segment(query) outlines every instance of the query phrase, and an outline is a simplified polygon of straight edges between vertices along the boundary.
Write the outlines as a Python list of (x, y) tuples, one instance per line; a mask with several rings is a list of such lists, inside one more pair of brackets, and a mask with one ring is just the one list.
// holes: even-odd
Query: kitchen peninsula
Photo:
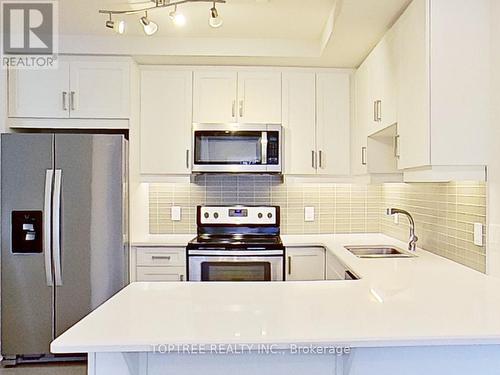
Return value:
[(190, 374), (202, 371), (207, 374), (225, 373), (254, 374), (257, 363), (259, 374), (400, 374), (403, 368), (405, 374), (493, 374), (500, 366), (500, 320), (497, 315), (500, 310), (500, 281), (422, 250), (417, 251), (417, 257), (392, 259), (361, 259), (344, 249), (344, 245), (383, 244), (405, 248), (406, 244), (380, 234), (351, 234), (347, 235), (282, 235), (285, 246), (323, 246), (358, 274), (359, 280), (299, 282), (230, 283), (133, 283), (51, 343), (51, 350), (56, 353), (89, 352), (89, 375)]

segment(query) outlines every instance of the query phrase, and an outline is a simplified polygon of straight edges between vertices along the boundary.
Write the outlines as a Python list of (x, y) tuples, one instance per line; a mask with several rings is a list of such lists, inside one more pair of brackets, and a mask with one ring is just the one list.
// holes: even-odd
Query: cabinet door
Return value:
[(83, 62), (72, 62), (70, 68), (70, 112), (72, 118), (95, 118), (108, 119), (112, 118), (121, 119), (126, 119), (130, 117), (130, 64), (127, 62), (112, 62), (87, 61)]
[(136, 281), (141, 282), (157, 282), (155, 281), (163, 282), (167, 282), (186, 281), (186, 276), (185, 267), (137, 267), (137, 277)]
[(371, 119), (370, 117), (372, 108), (371, 101), (369, 94), (369, 72), (366, 64), (363, 64), (357, 71), (355, 75), (355, 81), (354, 85), (355, 93), (355, 118), (353, 122), (351, 137), (351, 173), (354, 175), (363, 175), (367, 174), (367, 141), (368, 131)]
[(34, 69), (18, 70), (9, 70), (9, 92), (8, 117), (58, 118), (69, 118), (69, 63), (63, 60), (59, 61), (57, 69), (38, 70)]
[(372, 109), (373, 117), (372, 119), (373, 125), (370, 130), (371, 133), (378, 131), (396, 123), (397, 119), (396, 91), (397, 69), (397, 59), (395, 41), (395, 30), (391, 29), (380, 42), (373, 51), (369, 61), (371, 70), (370, 74), (372, 74), (370, 92), (372, 96)]
[(425, 166), (430, 165), (430, 142), (429, 97), (428, 40), (426, 0), (415, 0), (410, 5), (397, 23), (397, 31), (396, 35), (398, 55), (398, 134), (400, 138), (399, 147), (399, 169)]
[(281, 73), (277, 72), (240, 72), (238, 75), (238, 114), (239, 122), (244, 123), (281, 124)]
[(316, 77), (315, 73), (283, 73), (283, 88), (282, 92), (283, 100), (283, 108), (282, 106), (285, 154), (284, 158), (286, 174), (296, 174), (301, 175), (316, 174), (315, 162), (316, 144), (315, 128), (316, 116)]
[(237, 72), (207, 71), (194, 72), (193, 112), (193, 121), (196, 123), (233, 123), (237, 121)]
[(321, 73), (317, 75), (317, 140), (318, 162), (318, 174), (327, 175), (348, 175), (350, 171), (350, 74), (346, 73)]
[(192, 101), (192, 71), (144, 70), (141, 74), (141, 123), (140, 128), (141, 154), (141, 174), (185, 174), (190, 172), (190, 149)]
[(136, 264), (139, 266), (155, 266), (159, 267), (166, 266), (186, 266), (186, 248), (169, 248), (151, 247), (141, 248), (136, 248)]
[(286, 281), (302, 281), (325, 280), (325, 249), (318, 247), (311, 247), (307, 248), (286, 248)]

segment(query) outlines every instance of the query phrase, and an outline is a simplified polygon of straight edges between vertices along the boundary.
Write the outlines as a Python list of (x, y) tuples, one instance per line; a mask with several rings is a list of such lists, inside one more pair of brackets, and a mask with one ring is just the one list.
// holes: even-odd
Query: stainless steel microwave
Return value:
[(192, 140), (193, 144), (192, 169), (193, 173), (282, 173), (282, 125), (234, 124), (194, 124)]

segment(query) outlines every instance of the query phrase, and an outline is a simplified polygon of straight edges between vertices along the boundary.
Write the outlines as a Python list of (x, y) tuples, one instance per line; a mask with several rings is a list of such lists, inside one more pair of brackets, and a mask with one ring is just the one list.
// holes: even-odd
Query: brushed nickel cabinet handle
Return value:
[(378, 116), (377, 112), (378, 108), (377, 101), (374, 101), (373, 104), (373, 118), (374, 122), (377, 122)]
[(71, 109), (72, 111), (76, 110), (75, 101), (75, 91), (71, 91), (70, 94), (70, 103)]
[(171, 258), (171, 256), (154, 256), (153, 254), (152, 259), (153, 260), (170, 260)]
[(236, 100), (233, 100), (232, 103), (232, 117), (235, 118), (236, 116)]
[(242, 117), (243, 117), (244, 109), (244, 101), (242, 100), (240, 100), (239, 105), (239, 116)]
[(316, 153), (313, 149), (312, 154), (312, 168), (315, 169), (316, 169)]
[(398, 135), (396, 135), (394, 141), (394, 156), (399, 159), (400, 157), (400, 136)]
[(291, 275), (292, 269), (292, 259), (290, 255), (288, 258), (288, 274)]
[(361, 161), (362, 159), (362, 165), (367, 165), (367, 160), (366, 155), (367, 147), (362, 147), (361, 152), (361, 157), (362, 155)]
[(319, 152), (319, 168), (323, 168), (323, 152), (321, 149)]
[(62, 106), (64, 111), (67, 111), (68, 110), (67, 101), (67, 94), (69, 94), (65, 91), (63, 91), (62, 94)]
[(382, 121), (382, 100), (378, 100), (377, 103), (377, 121), (380, 122)]
[(188, 148), (186, 151), (186, 169), (190, 170), (190, 151)]

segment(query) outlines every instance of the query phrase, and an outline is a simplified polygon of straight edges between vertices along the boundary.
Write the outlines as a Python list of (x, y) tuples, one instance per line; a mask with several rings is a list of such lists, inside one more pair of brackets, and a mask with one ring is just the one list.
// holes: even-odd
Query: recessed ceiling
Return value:
[[(226, 4), (217, 5), (225, 24), (219, 29), (209, 28), (208, 19), (211, 3), (193, 3), (179, 6), (178, 10), (186, 16), (187, 24), (182, 27), (174, 26), (169, 18), (170, 8), (151, 11), (148, 16), (159, 25), (159, 32), (151, 37), (144, 36), (137, 15), (119, 17), (127, 22), (127, 33), (119, 36), (103, 26), (107, 16), (98, 13), (98, 9), (129, 9), (151, 2), (132, 0), (65, 0), (59, 2), (61, 52), (71, 53), (128, 54), (135, 56), (142, 63), (266, 65), (293, 65), (347, 67), (357, 67), (411, 0), (227, 0)], [(328, 28), (333, 24), (333, 31)]]

